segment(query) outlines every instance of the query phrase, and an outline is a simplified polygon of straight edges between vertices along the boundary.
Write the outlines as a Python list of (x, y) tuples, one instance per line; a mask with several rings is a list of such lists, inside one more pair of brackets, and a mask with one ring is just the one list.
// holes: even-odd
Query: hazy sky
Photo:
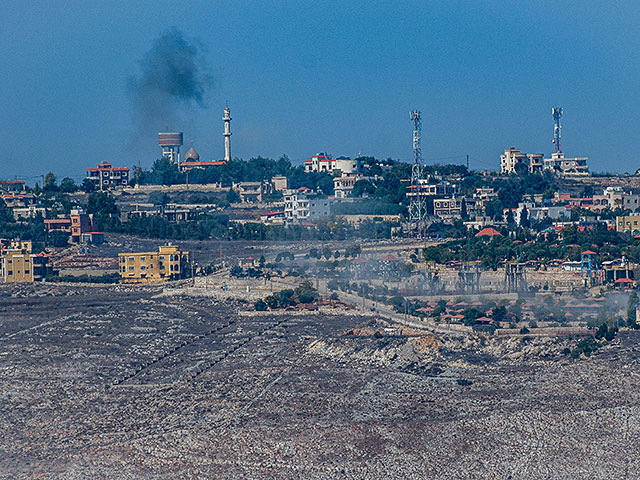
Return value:
[[(423, 111), (423, 151), (426, 162), (462, 161), (468, 153), (474, 168), (497, 168), (502, 149), (513, 146), (528, 152), (552, 152), (552, 105), (564, 106), (563, 149), (566, 155), (589, 155), (592, 171), (634, 171), (639, 168), (640, 80), (640, 1), (532, 1), (320, 1), (136, 1), (36, 0), (3, 3), (0, 21), (0, 56), (3, 66), (0, 76), (0, 135), (5, 144), (0, 157), (0, 178), (34, 177), (48, 171), (82, 180), (85, 168), (107, 160), (119, 166), (150, 166), (159, 155), (155, 132), (169, 128), (184, 131), (185, 150), (192, 144), (204, 160), (223, 157), (222, 110), (228, 101), (232, 114), (232, 155), (242, 157), (288, 155), (295, 164), (321, 150), (340, 156), (362, 154), (411, 160), (410, 108)], [(136, 116), (131, 84), (141, 81), (145, 56), (160, 36), (174, 26), (207, 62), (203, 76), (210, 79), (200, 102), (172, 102), (177, 108), (172, 118), (146, 118), (144, 126)]]

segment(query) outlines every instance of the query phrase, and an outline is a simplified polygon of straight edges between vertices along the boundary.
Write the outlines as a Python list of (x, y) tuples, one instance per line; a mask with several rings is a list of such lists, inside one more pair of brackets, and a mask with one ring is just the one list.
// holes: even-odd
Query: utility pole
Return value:
[(191, 253), (191, 270), (192, 282), (192, 286), (195, 287), (195, 282), (194, 265), (194, 261), (193, 250)]
[(469, 171), (469, 156), (467, 153), (466, 158), (466, 163), (467, 171)]

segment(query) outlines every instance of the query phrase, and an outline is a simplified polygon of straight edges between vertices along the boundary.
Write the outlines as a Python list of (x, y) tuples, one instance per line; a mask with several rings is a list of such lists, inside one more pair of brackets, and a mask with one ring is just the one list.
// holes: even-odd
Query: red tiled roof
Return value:
[(597, 253), (593, 251), (589, 250), (587, 250), (583, 252), (582, 251), (582, 255), (597, 255)]
[(498, 232), (498, 231), (491, 227), (486, 227), (481, 230), (475, 235), (476, 237), (485, 236), (502, 236), (502, 234)]
[(386, 255), (380, 259), (380, 261), (395, 262), (399, 261), (400, 259), (391, 254), (388, 254)]
[(628, 278), (620, 278), (615, 281), (616, 284), (629, 283), (633, 283), (633, 280)]

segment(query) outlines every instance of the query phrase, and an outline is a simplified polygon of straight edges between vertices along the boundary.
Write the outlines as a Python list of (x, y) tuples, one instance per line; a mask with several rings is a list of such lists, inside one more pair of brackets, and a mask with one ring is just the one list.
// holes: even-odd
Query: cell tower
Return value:
[(412, 224), (413, 232), (415, 236), (421, 236), (424, 231), (427, 214), (427, 207), (426, 198), (423, 194), (423, 172), (421, 148), (421, 114), (419, 110), (410, 111), (410, 119), (413, 124), (413, 160), (410, 189), (409, 219)]
[(555, 148), (555, 153), (562, 153), (561, 140), (561, 118), (563, 114), (563, 109), (560, 107), (552, 107), (552, 114), (554, 121), (554, 137), (553, 141)]

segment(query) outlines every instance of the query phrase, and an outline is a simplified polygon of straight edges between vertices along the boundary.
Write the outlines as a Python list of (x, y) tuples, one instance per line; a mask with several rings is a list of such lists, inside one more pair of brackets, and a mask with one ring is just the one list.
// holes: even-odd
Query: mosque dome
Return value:
[(184, 161), (199, 161), (199, 155), (192, 146), (186, 153), (183, 158), (184, 158)]

